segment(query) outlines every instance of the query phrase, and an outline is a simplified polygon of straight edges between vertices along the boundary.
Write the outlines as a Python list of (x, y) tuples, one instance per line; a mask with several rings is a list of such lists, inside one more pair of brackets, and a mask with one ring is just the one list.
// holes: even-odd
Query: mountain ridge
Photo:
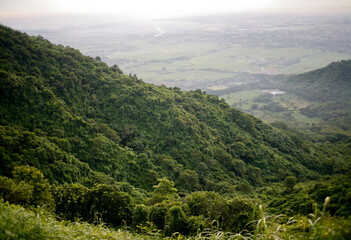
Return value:
[(351, 89), (351, 78), (349, 73), (351, 72), (351, 60), (341, 60), (343, 61), (335, 62), (331, 63), (325, 67), (312, 71), (300, 74), (292, 75), (288, 76), (286, 80), (282, 86), (283, 89), (294, 93), (303, 97), (309, 100), (320, 102), (326, 102), (334, 100), (338, 98), (343, 97), (347, 98), (351, 96), (350, 92), (347, 90)]

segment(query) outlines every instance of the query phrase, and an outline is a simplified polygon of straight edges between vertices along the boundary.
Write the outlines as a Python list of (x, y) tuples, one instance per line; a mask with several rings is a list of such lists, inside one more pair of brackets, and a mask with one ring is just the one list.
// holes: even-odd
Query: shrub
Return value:
[(284, 181), (285, 186), (291, 190), (292, 191), (297, 182), (297, 180), (295, 176), (287, 176)]
[(143, 204), (139, 204), (134, 207), (133, 214), (133, 226), (137, 226), (137, 225), (146, 223), (148, 216), (148, 207)]

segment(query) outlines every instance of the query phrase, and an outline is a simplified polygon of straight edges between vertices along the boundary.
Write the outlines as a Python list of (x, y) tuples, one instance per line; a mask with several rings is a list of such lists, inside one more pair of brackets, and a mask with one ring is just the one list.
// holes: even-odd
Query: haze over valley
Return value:
[[(169, 86), (177, 86), (184, 90), (195, 89), (217, 89), (245, 83), (240, 76), (246, 73), (255, 74), (259, 73), (272, 75), (301, 73), (323, 67), (334, 61), (345, 60), (351, 57), (350, 44), (351, 40), (350, 17), (344, 16), (315, 16), (309, 17), (302, 15), (232, 14), (171, 19), (134, 21), (126, 20), (119, 23), (99, 23), (99, 18), (91, 18), (89, 22), (83, 17), (68, 17), (72, 24), (67, 25), (68, 20), (64, 18), (45, 18), (44, 24), (38, 24), (34, 30), (32, 25), (23, 25), (22, 29), (31, 34), (40, 35), (58, 44), (66, 45), (79, 49), (84, 54), (94, 57), (99, 56), (102, 60), (110, 65), (117, 64), (127, 74), (135, 74), (147, 82)], [(52, 21), (52, 27), (44, 26), (47, 21)], [(59, 25), (61, 20), (67, 24)]]

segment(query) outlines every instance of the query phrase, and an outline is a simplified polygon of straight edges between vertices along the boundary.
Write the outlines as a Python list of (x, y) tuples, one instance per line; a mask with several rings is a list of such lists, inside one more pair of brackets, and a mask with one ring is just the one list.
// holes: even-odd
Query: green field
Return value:
[(262, 94), (264, 94), (261, 90), (257, 89), (252, 89), (254, 90), (246, 90), (223, 95), (220, 97), (224, 98), (226, 102), (230, 105), (236, 105), (234, 104), (240, 105), (241, 109), (249, 110), (252, 104), (252, 100)]
[(212, 42), (197, 42), (171, 43), (168, 41), (156, 41), (136, 40), (128, 43), (130, 50), (109, 51), (108, 59), (117, 63), (125, 73), (134, 73), (144, 80), (151, 83), (160, 84), (185, 86), (190, 85), (194, 88), (205, 88), (212, 84), (216, 85), (216, 81), (231, 78), (235, 79), (236, 73), (245, 71), (251, 73), (257, 73), (262, 71), (266, 73), (283, 74), (289, 74), (300, 73), (316, 69), (325, 66), (331, 62), (351, 58), (350, 54), (323, 51), (321, 50), (311, 50), (299, 48), (254, 48), (233, 46), (229, 47)]
[[(310, 118), (304, 115), (300, 111), (300, 109), (305, 108), (312, 103), (308, 101), (289, 93), (278, 95), (273, 96), (263, 92), (259, 89), (254, 89), (250, 90), (246, 90), (235, 92), (219, 96), (224, 99), (228, 104), (253, 115), (269, 123), (277, 121), (283, 121), (289, 123), (289, 125), (297, 128), (301, 128), (308, 127), (312, 124), (315, 123), (315, 124), (319, 123), (323, 120), (319, 118)], [(255, 98), (264, 95), (269, 96), (272, 101), (267, 103), (259, 102), (255, 101)], [(281, 107), (281, 110), (275, 111), (264, 109), (266, 107), (271, 105), (276, 105)]]

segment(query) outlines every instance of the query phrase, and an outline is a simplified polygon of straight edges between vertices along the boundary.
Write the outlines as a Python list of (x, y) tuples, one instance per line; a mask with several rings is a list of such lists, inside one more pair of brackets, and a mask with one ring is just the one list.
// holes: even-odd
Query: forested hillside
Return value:
[[(229, 87), (225, 89), (210, 92), (218, 95), (226, 99), (232, 106), (236, 107), (245, 112), (260, 118), (264, 121), (282, 129), (295, 131), (300, 137), (307, 138), (315, 142), (338, 142), (347, 149), (350, 148), (351, 126), (351, 84), (351, 60), (343, 60), (338, 62), (334, 62), (325, 67), (301, 74), (281, 75), (255, 74), (243, 74), (240, 79), (250, 79), (251, 82), (239, 85)], [(283, 92), (276, 95), (269, 93), (272, 89), (278, 89)]]
[[(321, 148), (290, 133), (276, 129), (249, 115), (232, 108), (217, 96), (204, 93), (200, 90), (184, 92), (177, 88), (169, 88), (147, 84), (137, 77), (124, 75), (117, 65), (109, 67), (98, 58), (85, 57), (78, 50), (53, 44), (39, 36), (34, 37), (0, 26), (0, 172), (3, 185), (1, 196), (16, 202), (35, 206), (40, 200), (26, 198), (24, 194), (16, 198), (13, 188), (5, 186), (16, 186), (17, 191), (31, 192), (40, 191), (39, 187), (27, 186), (26, 176), (35, 176), (46, 186), (51, 185), (51, 197), (43, 195), (44, 202), (51, 204), (58, 214), (72, 220), (78, 216), (93, 222), (94, 218), (89, 211), (92, 206), (99, 207), (104, 220), (118, 226), (125, 222), (130, 225), (135, 225), (148, 219), (162, 230), (168, 221), (171, 232), (180, 231), (185, 234), (194, 233), (205, 223), (204, 218), (220, 220), (226, 230), (242, 229), (249, 220), (248, 213), (255, 209), (255, 200), (225, 199), (221, 194), (232, 197), (252, 193), (253, 188), (262, 187), (281, 182), (288, 177), (293, 177), (299, 181), (315, 180), (349, 171), (349, 163), (342, 154), (332, 152), (331, 147)], [(206, 199), (217, 201), (219, 210), (206, 209)], [(172, 215), (184, 220), (183, 224), (173, 225)], [(139, 203), (147, 203), (154, 208), (153, 212), (144, 205), (134, 206)], [(178, 201), (180, 196), (186, 199), (174, 204), (163, 200)], [(245, 215), (236, 215), (238, 209), (244, 209)], [(69, 199), (72, 195), (77, 194), (73, 204)], [(191, 221), (184, 215), (193, 216)], [(200, 190), (209, 192), (191, 193)], [(99, 204), (94, 200), (101, 198)]]
[(320, 118), (325, 122), (315, 126), (312, 130), (326, 135), (325, 139), (331, 141), (347, 140), (351, 135), (351, 107), (350, 103), (351, 99), (351, 60), (336, 62), (330, 64), (326, 67), (302, 74), (286, 76), (282, 81), (278, 83), (279, 87), (298, 96), (300, 96), (313, 103), (299, 111), (310, 118)]
[(302, 74), (288, 76), (285, 85), (286, 89), (295, 93), (305, 98), (313, 101), (322, 102), (327, 102), (333, 100), (337, 100), (341, 98), (345, 98), (346, 99), (351, 97), (351, 92), (349, 91), (351, 88), (351, 60), (347, 60), (349, 61), (334, 62), (323, 68), (313, 71)]

